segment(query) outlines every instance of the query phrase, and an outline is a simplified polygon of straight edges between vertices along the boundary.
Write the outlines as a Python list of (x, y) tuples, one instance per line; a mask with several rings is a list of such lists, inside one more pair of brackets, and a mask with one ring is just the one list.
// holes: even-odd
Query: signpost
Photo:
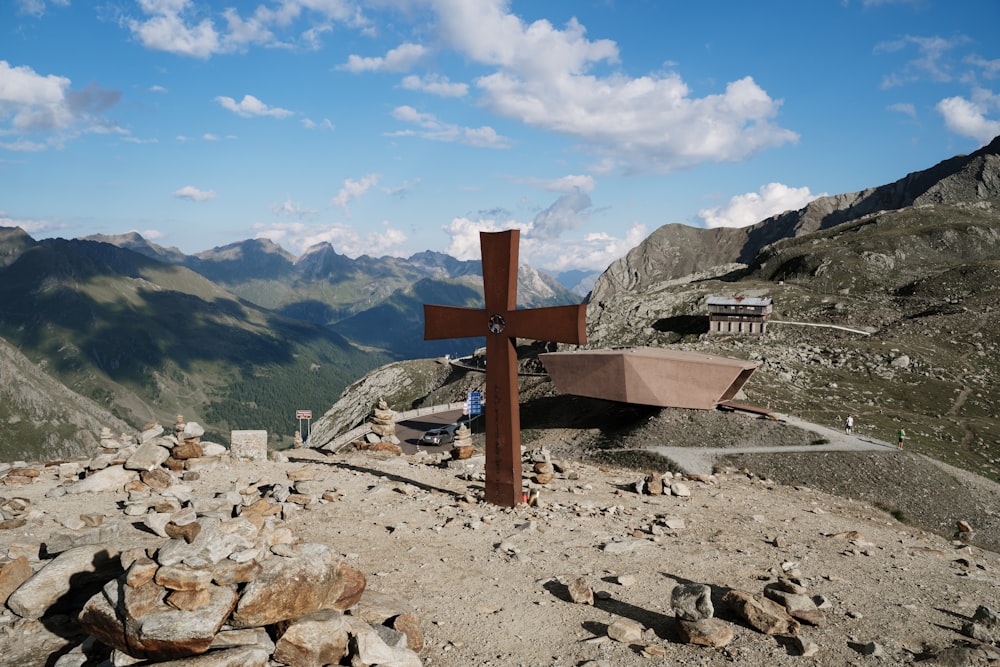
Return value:
[(482, 392), (473, 391), (468, 393), (466, 405), (468, 415), (478, 415), (482, 414)]
[(486, 336), (486, 389), (489, 399), (485, 413), (486, 451), (486, 501), (500, 506), (513, 507), (522, 501), (520, 423), (518, 395), (516, 337), (579, 344), (586, 343), (586, 305), (581, 305), (516, 310), (519, 231), (512, 230), (497, 233), (480, 232), (485, 303), (485, 310), (436, 305), (424, 305), (425, 340)]
[(296, 419), (299, 420), (299, 430), (300, 434), (303, 433), (302, 426), (302, 421), (306, 420), (306, 429), (302, 440), (308, 440), (310, 423), (312, 416), (312, 410), (296, 410)]

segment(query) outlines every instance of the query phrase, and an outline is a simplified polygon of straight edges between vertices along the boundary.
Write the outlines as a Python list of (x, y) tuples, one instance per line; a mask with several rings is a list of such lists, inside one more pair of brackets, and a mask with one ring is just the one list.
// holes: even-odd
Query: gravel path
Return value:
[(790, 426), (816, 434), (826, 441), (822, 444), (791, 445), (711, 447), (671, 446), (651, 446), (647, 449), (670, 459), (687, 472), (705, 474), (710, 474), (717, 459), (721, 457), (739, 454), (759, 454), (805, 452), (893, 451), (897, 451), (895, 446), (887, 442), (865, 436), (849, 435), (841, 431), (804, 421), (795, 417), (774, 413), (775, 419)]

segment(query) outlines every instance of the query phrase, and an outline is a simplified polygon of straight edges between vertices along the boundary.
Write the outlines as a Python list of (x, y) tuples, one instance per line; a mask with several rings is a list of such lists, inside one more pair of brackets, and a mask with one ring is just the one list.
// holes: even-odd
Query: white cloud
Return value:
[(216, 192), (211, 190), (205, 191), (199, 189), (193, 186), (188, 185), (174, 192), (173, 196), (179, 199), (186, 199), (190, 201), (201, 202), (207, 201), (217, 197)]
[(466, 127), (445, 123), (437, 119), (434, 115), (420, 112), (409, 106), (399, 106), (393, 112), (393, 117), (401, 121), (410, 123), (420, 126), (421, 130), (407, 130), (390, 133), (386, 136), (417, 136), (429, 140), (453, 143), (459, 143), (475, 147), (504, 149), (509, 148), (508, 139), (498, 134), (492, 127), (484, 126), (477, 128)]
[(575, 190), (560, 197), (550, 206), (535, 216), (532, 227), (532, 237), (540, 239), (552, 239), (560, 236), (563, 232), (579, 228), (588, 218), (587, 210), (591, 207), (591, 198), (580, 190)]
[(38, 152), (46, 150), (49, 146), (47, 144), (26, 140), (17, 140), (19, 141), (7, 142), (0, 142), (0, 148), (14, 152)]
[(275, 107), (270, 107), (254, 96), (246, 94), (241, 101), (237, 103), (234, 98), (223, 96), (217, 96), (215, 99), (222, 107), (244, 117), (267, 116), (278, 118), (284, 118), (293, 115), (294, 112), (281, 108)]
[[(12, 150), (35, 150), (46, 145), (58, 145), (82, 132), (107, 133), (111, 132), (126, 133), (104, 118), (102, 114), (120, 101), (122, 93), (91, 84), (79, 91), (71, 90), (69, 78), (53, 75), (40, 75), (28, 66), (12, 66), (6, 60), (0, 60), (0, 135), (19, 135), (18, 139), (5, 145)], [(48, 133), (45, 143), (29, 139), (22, 135)]]
[(882, 42), (875, 46), (873, 54), (878, 55), (902, 52), (912, 48), (916, 48), (917, 56), (906, 62), (900, 70), (883, 76), (882, 88), (886, 89), (924, 80), (939, 82), (948, 82), (954, 78), (952, 62), (948, 58), (951, 51), (970, 40), (964, 36), (958, 36), (948, 39), (936, 36), (926, 37), (907, 35), (900, 39)]
[(361, 255), (380, 256), (403, 256), (407, 254), (403, 247), (407, 240), (405, 233), (392, 227), (388, 222), (383, 222), (379, 230), (362, 234), (353, 226), (345, 224), (306, 224), (298, 222), (262, 224), (254, 224), (255, 238), (267, 238), (288, 248), (295, 253), (300, 254), (310, 247), (322, 243), (329, 243), (337, 252), (355, 258)]
[(306, 129), (317, 129), (332, 130), (336, 128), (330, 119), (324, 118), (318, 122), (308, 118), (304, 118), (301, 122)]
[(916, 111), (915, 106), (911, 103), (897, 103), (888, 106), (887, 108), (892, 111), (899, 112), (912, 118), (916, 118)]
[(387, 52), (384, 57), (363, 57), (351, 54), (346, 64), (342, 65), (341, 69), (356, 73), (371, 71), (381, 71), (400, 72), (409, 70), (427, 55), (427, 48), (421, 45), (410, 43), (405, 43)]
[(623, 237), (616, 237), (606, 233), (588, 234), (581, 239), (571, 239), (556, 235), (540, 235), (534, 223), (524, 223), (509, 218), (503, 219), (488, 216), (477, 219), (462, 217), (453, 218), (443, 229), (451, 238), (443, 251), (461, 260), (476, 260), (481, 259), (480, 232), (495, 232), (516, 229), (520, 230), (519, 262), (541, 269), (555, 272), (575, 268), (591, 270), (602, 270), (641, 242), (648, 234), (647, 229), (643, 224), (633, 223)]
[(761, 187), (757, 193), (753, 192), (732, 197), (724, 206), (700, 210), (696, 216), (702, 219), (706, 227), (742, 227), (754, 224), (776, 214), (791, 210), (798, 210), (821, 195), (812, 195), (808, 187), (792, 188), (783, 184), (771, 182)]
[(972, 100), (961, 97), (952, 97), (941, 100), (936, 106), (937, 111), (943, 116), (948, 129), (962, 136), (974, 139), (985, 144), (1000, 134), (1000, 120), (988, 118), (988, 114), (1000, 112), (1000, 96), (986, 89), (978, 88), (973, 91)]
[(596, 186), (594, 178), (588, 175), (568, 175), (545, 183), (544, 188), (549, 191), (560, 192), (570, 192), (577, 190), (584, 192), (592, 192)]
[[(25, 14), (40, 17), (46, 13), (47, 4), (45, 0), (17, 0), (19, 14)], [(50, 4), (65, 7), (70, 5), (69, 0), (50, 0)]]
[(586, 234), (582, 240), (569, 240), (563, 239), (541, 243), (529, 239), (524, 255), (525, 262), (552, 272), (558, 272), (570, 269), (603, 270), (614, 261), (622, 257), (644, 240), (648, 235), (648, 230), (645, 225), (634, 223), (629, 226), (624, 236), (618, 237), (605, 233)]
[(977, 55), (974, 55), (966, 57), (963, 62), (974, 66), (981, 70), (981, 75), (986, 79), (993, 79), (1000, 76), (1000, 59), (996, 59), (988, 60)]
[(288, 198), (280, 204), (273, 204), (270, 209), (275, 215), (283, 217), (290, 217), (303, 218), (315, 216), (319, 211), (303, 207), (302, 205)]
[(442, 228), (450, 236), (450, 240), (443, 252), (461, 260), (476, 260), (481, 259), (480, 232), (495, 232), (513, 229), (519, 229), (523, 234), (530, 229), (530, 225), (510, 220), (499, 222), (492, 219), (481, 219), (475, 220), (464, 217), (457, 217)]
[(221, 50), (220, 36), (209, 18), (203, 18), (195, 24), (188, 25), (182, 15), (191, 8), (191, 0), (139, 0), (139, 5), (149, 17), (144, 20), (129, 19), (126, 23), (133, 33), (146, 48), (202, 58), (206, 58)]
[(422, 77), (414, 75), (404, 77), (401, 84), (404, 89), (424, 92), (444, 97), (462, 97), (468, 95), (468, 85), (464, 83), (453, 83), (445, 76), (437, 74), (430, 74)]
[(581, 139), (592, 152), (628, 170), (662, 172), (708, 161), (741, 160), (761, 150), (797, 140), (797, 135), (772, 123), (781, 103), (772, 99), (749, 77), (729, 83), (723, 93), (693, 98), (686, 84), (674, 73), (633, 78), (620, 73), (599, 77), (590, 72), (595, 66), (618, 64), (618, 46), (610, 40), (587, 40), (585, 28), (573, 19), (560, 31), (543, 19), (527, 25), (509, 11), (506, 0), (485, 0), (474, 3), (457, 0), (439, 0), (435, 3), (442, 39), (475, 62), (497, 68), (495, 72), (477, 79), (476, 84), (483, 94), (483, 104), (497, 114), (536, 127)]
[[(217, 27), (209, 10), (188, 0), (137, 0), (143, 14), (142, 18), (127, 18), (122, 21), (145, 48), (200, 58), (208, 58), (215, 54), (239, 52), (251, 45), (286, 48), (302, 47), (313, 50), (320, 48), (320, 36), (332, 30), (331, 21), (338, 21), (350, 26), (364, 29), (368, 24), (356, 2), (349, 0), (280, 0), (274, 8), (260, 4), (246, 18), (234, 7), (222, 9), (220, 18), (222, 27)], [(289, 37), (278, 36), (274, 30), (290, 28), (306, 12), (310, 26)]]
[(356, 181), (350, 178), (345, 178), (343, 186), (338, 193), (331, 201), (349, 214), (348, 204), (351, 200), (355, 199), (377, 184), (381, 176), (380, 174), (374, 173), (363, 176), (360, 180)]
[(4, 211), (0, 211), (0, 227), (18, 227), (30, 235), (34, 236), (43, 235), (65, 228), (65, 225), (51, 221), (45, 220), (20, 219), (12, 218)]

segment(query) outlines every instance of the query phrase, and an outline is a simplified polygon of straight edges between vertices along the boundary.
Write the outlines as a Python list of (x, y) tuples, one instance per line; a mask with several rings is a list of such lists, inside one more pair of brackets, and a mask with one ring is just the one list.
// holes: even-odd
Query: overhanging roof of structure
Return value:
[(714, 409), (718, 403), (734, 398), (757, 368), (757, 363), (688, 351), (644, 347), (610, 350), (588, 350), (548, 353), (538, 355), (557, 388), (562, 393), (643, 405), (700, 409)]

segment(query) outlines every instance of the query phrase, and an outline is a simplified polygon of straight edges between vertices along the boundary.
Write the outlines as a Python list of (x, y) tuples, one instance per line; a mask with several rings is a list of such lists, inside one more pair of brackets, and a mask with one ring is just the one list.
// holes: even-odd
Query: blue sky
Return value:
[(521, 229), (521, 259), (539, 269), (603, 269), (662, 224), (746, 225), (820, 197), (881, 185), (960, 153), (973, 152), (1000, 132), (1000, 3), (995, 0), (802, 0), (747, 2), (672, 2), (665, 0), (369, 0), (271, 0), (221, 3), (196, 0), (5, 0), (0, 3), (0, 226), (20, 226), (37, 238), (140, 232), (154, 242), (192, 253), (250, 238), (267, 237), (296, 254), (324, 240), (346, 255), (403, 255), (430, 249), (478, 259), (478, 230)]

